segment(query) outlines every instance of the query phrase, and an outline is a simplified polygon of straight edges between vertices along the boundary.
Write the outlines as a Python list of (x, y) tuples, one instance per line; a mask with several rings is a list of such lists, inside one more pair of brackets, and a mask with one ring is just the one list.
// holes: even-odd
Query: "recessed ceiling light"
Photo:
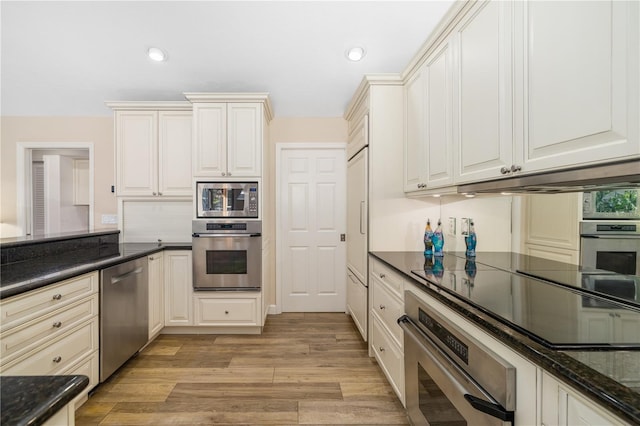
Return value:
[(155, 60), (153, 61), (161, 62), (166, 60), (166, 56), (165, 52), (160, 49), (161, 48), (159, 48), (153, 47), (149, 48), (147, 53), (150, 59)]
[(359, 61), (364, 57), (366, 53), (363, 47), (353, 47), (349, 49), (348, 49), (346, 53), (347, 58), (351, 61), (355, 62)]

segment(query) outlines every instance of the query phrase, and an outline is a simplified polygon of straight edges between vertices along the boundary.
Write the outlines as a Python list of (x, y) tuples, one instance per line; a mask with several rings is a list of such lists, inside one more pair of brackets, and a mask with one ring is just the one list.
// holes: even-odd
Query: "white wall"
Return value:
[[(441, 208), (440, 215), (445, 236), (445, 243), (444, 250), (449, 251), (464, 251), (466, 247), (464, 241), (464, 237), (461, 233), (462, 218), (472, 218), (477, 236), (477, 251), (481, 252), (492, 251), (512, 251), (512, 196), (494, 195), (481, 195), (471, 198), (455, 195), (457, 196), (445, 196), (441, 198)], [(456, 236), (448, 235), (448, 217), (456, 217)], [(513, 251), (517, 251), (518, 247), (514, 247)]]

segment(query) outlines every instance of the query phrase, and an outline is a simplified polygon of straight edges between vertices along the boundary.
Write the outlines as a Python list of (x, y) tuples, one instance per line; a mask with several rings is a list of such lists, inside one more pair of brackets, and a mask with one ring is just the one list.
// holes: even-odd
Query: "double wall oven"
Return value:
[(193, 285), (195, 291), (260, 291), (262, 284), (262, 223), (258, 219), (258, 182), (196, 182), (196, 219), (192, 223)]

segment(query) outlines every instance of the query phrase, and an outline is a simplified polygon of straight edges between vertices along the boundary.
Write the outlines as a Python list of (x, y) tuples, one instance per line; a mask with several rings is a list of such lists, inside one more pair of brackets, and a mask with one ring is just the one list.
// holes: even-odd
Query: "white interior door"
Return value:
[(333, 144), (326, 147), (288, 148), (279, 150), (278, 184), (279, 250), (279, 281), (281, 310), (285, 312), (344, 312), (346, 300), (346, 243), (340, 240), (346, 229), (346, 162), (344, 145), (338, 148)]

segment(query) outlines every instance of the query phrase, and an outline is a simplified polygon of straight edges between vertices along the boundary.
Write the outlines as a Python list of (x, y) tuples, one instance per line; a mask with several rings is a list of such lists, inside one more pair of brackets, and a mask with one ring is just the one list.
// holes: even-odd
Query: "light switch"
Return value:
[(449, 217), (448, 220), (448, 234), (452, 236), (455, 236), (456, 234), (456, 218), (454, 217)]

